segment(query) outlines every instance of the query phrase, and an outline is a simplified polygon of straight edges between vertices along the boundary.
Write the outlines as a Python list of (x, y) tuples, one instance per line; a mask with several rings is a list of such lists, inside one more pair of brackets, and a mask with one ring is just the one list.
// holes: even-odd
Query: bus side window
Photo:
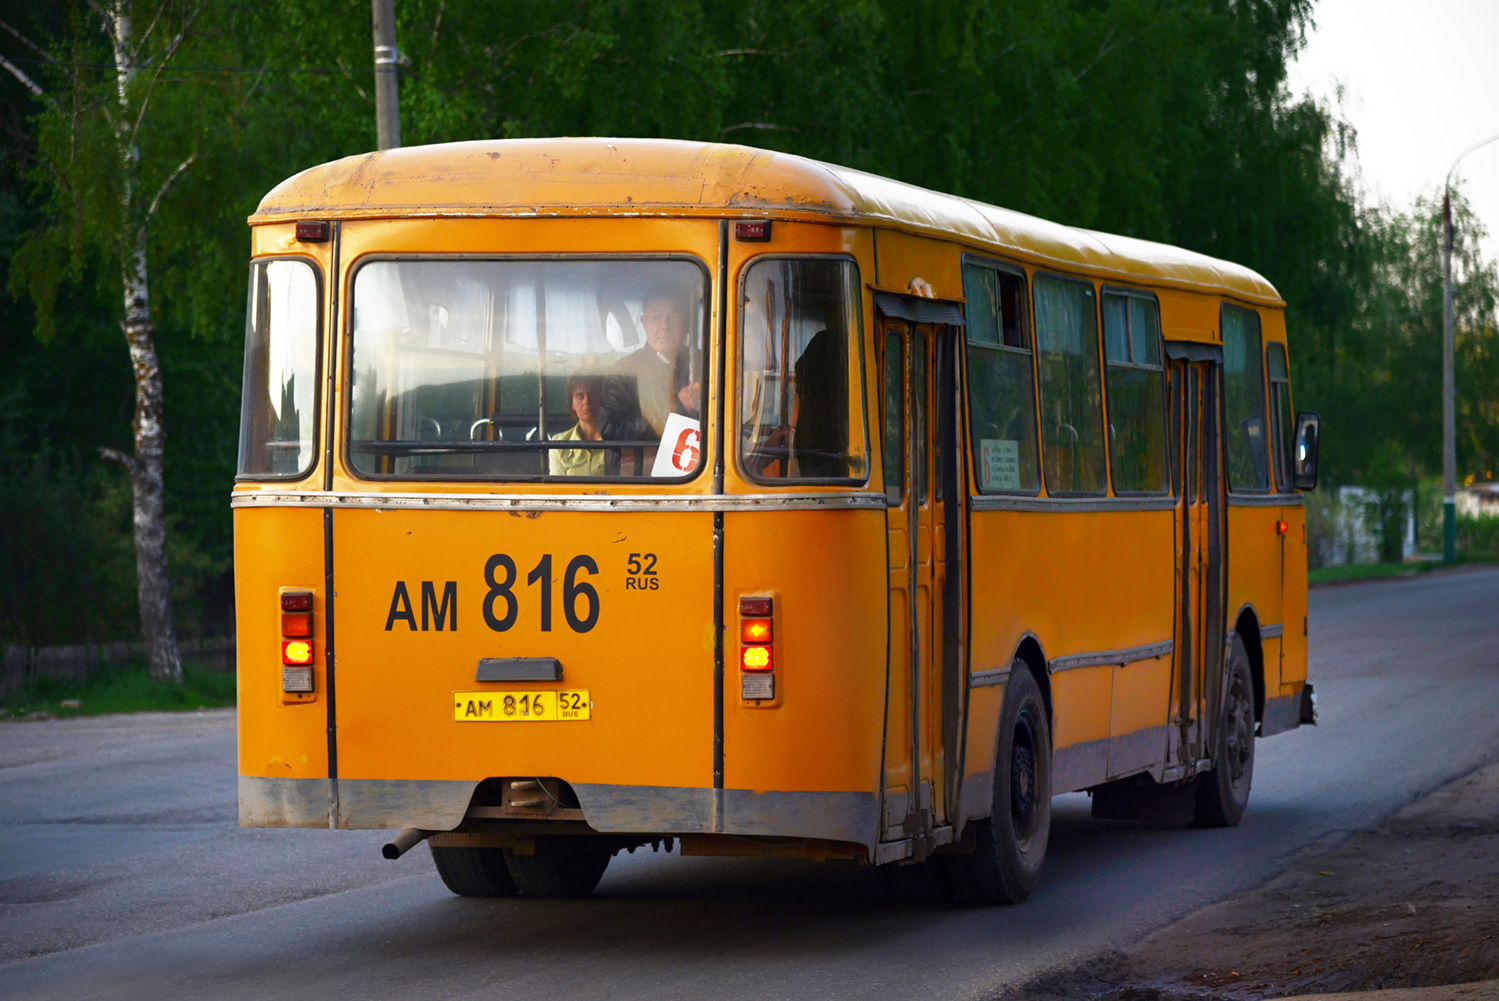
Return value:
[(1170, 403), (1170, 424), (1168, 445), (1171, 473), (1171, 494), (1178, 498), (1182, 498), (1182, 447), (1181, 443), (1184, 388), (1182, 382), (1185, 367), (1178, 365), (1170, 368), (1168, 372), (1168, 396)]
[(1111, 469), (1115, 494), (1160, 494), (1167, 490), (1164, 379), (1158, 309), (1155, 301), (1138, 295), (1104, 294), (1103, 314)]
[(925, 331), (916, 331), (912, 341), (912, 361), (911, 370), (913, 439), (915, 443), (913, 460), (915, 465), (914, 487), (917, 505), (925, 506), (928, 499), (928, 456), (929, 452), (928, 425), (928, 341)]
[(1184, 492), (1189, 504), (1194, 505), (1199, 502), (1200, 490), (1198, 471), (1198, 457), (1200, 433), (1202, 422), (1198, 366), (1190, 365), (1186, 368), (1188, 374), (1185, 418), (1187, 431), (1185, 447), (1186, 455)]
[(883, 461), (885, 490), (888, 505), (898, 506), (902, 501), (905, 470), (905, 415), (903, 342), (898, 328), (891, 328), (885, 332), (883, 371)]
[(1038, 493), (1039, 484), (1031, 337), (1024, 313), (1027, 300), (1023, 275), (968, 262), (964, 267), (966, 373), (973, 466), (979, 493)]
[(308, 261), (299, 259), (280, 259), (253, 263), (251, 268), (238, 468), (239, 476), (295, 478), (309, 473), (315, 461), (314, 434), (317, 427), (318, 367), (321, 328), (319, 275)]
[(1038, 275), (1034, 285), (1037, 347), (1039, 351), (1040, 393), (1046, 486), (1050, 494), (1103, 494), (1107, 487), (1096, 305), (1094, 287), (1085, 281)]
[(791, 479), (862, 481), (868, 476), (867, 450), (869, 438), (862, 394), (863, 374), (860, 298), (857, 269), (852, 261), (828, 258), (789, 259), (761, 258), (749, 265), (744, 276), (740, 318), (739, 465), (749, 480), (770, 483)]
[(1227, 461), (1230, 490), (1266, 491), (1269, 485), (1266, 452), (1266, 431), (1260, 323), (1258, 313), (1226, 304), (1222, 308), (1226, 421)]
[(1277, 487), (1282, 492), (1293, 492), (1291, 461), (1292, 447), (1291, 438), (1294, 434), (1295, 423), (1293, 417), (1289, 375), (1285, 346), (1278, 343), (1270, 343), (1268, 347), (1267, 358), (1271, 397), (1272, 440), (1271, 444)]

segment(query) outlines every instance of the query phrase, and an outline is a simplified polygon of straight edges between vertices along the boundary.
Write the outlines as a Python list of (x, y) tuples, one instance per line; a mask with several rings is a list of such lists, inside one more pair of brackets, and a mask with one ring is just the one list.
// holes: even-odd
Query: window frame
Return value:
[[(1152, 291), (1102, 283), (1098, 293), (1099, 324), (1098, 328), (1102, 357), (1103, 398), (1109, 487), (1112, 496), (1129, 498), (1173, 496), (1172, 449), (1168, 392), (1167, 361), (1164, 345), (1164, 332), (1158, 295)], [(1164, 447), (1167, 474), (1164, 488), (1160, 490), (1140, 491), (1119, 491), (1116, 485), (1113, 442), (1108, 434), (1111, 406), (1108, 373), (1110, 367), (1141, 371), (1155, 371), (1161, 374)], [(1129, 362), (1112, 362), (1108, 359), (1106, 335), (1104, 329), (1104, 299), (1110, 295), (1147, 300), (1155, 305), (1157, 322), (1156, 339), (1160, 362), (1156, 365), (1134, 362), (1131, 322), (1126, 308), (1126, 346), (1131, 358)]]
[[(1031, 274), (1030, 293), (1032, 327), (1034, 383), (1037, 417), (1037, 431), (1040, 461), (1040, 481), (1048, 497), (1069, 498), (1106, 498), (1111, 496), (1112, 484), (1107, 436), (1107, 409), (1102, 323), (1102, 296), (1099, 285), (1095, 280), (1063, 272), (1038, 269)], [(1039, 331), (1035, 301), (1038, 282), (1042, 277), (1084, 286), (1092, 292), (1095, 301), (1093, 312), (1095, 324), (1093, 349), (1096, 361), (1100, 404), (1097, 429), (1104, 453), (1103, 474), (1103, 489), (1095, 491), (1052, 491), (1047, 483), (1046, 471), (1047, 467), (1042, 407), (1042, 389), (1039, 373), (1040, 358)]]
[[(716, 333), (713, 326), (715, 269), (697, 255), (687, 252), (668, 252), (600, 254), (550, 253), (528, 254), (371, 252), (355, 258), (345, 269), (345, 296), (339, 356), (340, 386), (343, 397), (340, 418), (342, 422), (339, 447), (342, 470), (352, 478), (365, 482), (484, 483), (561, 486), (571, 484), (596, 488), (600, 485), (632, 485), (677, 486), (695, 481), (709, 465), (709, 407)], [(682, 477), (622, 476), (611, 477), (536, 475), (525, 476), (398, 474), (374, 474), (359, 472), (352, 463), (351, 451), (353, 423), (353, 355), (354, 292), (359, 274), (370, 263), (421, 263), (450, 261), (507, 262), (520, 263), (559, 262), (563, 263), (677, 261), (693, 264), (707, 280), (703, 287), (704, 381), (701, 399), (702, 451), (697, 469)]]
[(1269, 439), (1271, 426), (1268, 414), (1268, 379), (1266, 361), (1264, 323), (1257, 306), (1247, 305), (1225, 298), (1220, 301), (1218, 342), (1224, 353), (1221, 381), (1222, 413), (1223, 420), (1220, 434), (1223, 462), (1222, 473), (1226, 492), (1230, 494), (1260, 496), (1270, 494), (1274, 489), (1275, 475), (1271, 466), (1272, 456), (1269, 440), (1263, 441), (1261, 459), (1265, 466), (1265, 484), (1261, 486), (1240, 486), (1233, 483), (1230, 452), (1229, 403), (1229, 377), (1224, 317), (1232, 310), (1251, 315), (1259, 343), (1259, 351), (1249, 353), (1258, 359), (1260, 415), (1264, 423), (1264, 439)]
[[(740, 260), (735, 280), (733, 358), (734, 386), (730, 395), (727, 385), (720, 387), (725, 425), (717, 436), (725, 449), (732, 450), (734, 470), (743, 481), (757, 486), (791, 488), (799, 486), (872, 486), (873, 462), (869, 419), (867, 357), (865, 346), (865, 311), (872, 308), (872, 296), (867, 295), (858, 261), (854, 255), (845, 253), (794, 253), (767, 251)], [(853, 269), (853, 279), (850, 285), (850, 311), (858, 327), (856, 338), (858, 356), (855, 363), (859, 377), (857, 388), (863, 426), (863, 453), (865, 457), (865, 474), (861, 477), (808, 477), (767, 479), (750, 475), (742, 463), (741, 437), (738, 433), (743, 374), (742, 342), (745, 288), (748, 275), (754, 265), (767, 260), (818, 260), (847, 262)], [(849, 394), (852, 399), (856, 387), (850, 383)], [(883, 400), (878, 404), (883, 418)], [(731, 426), (735, 430), (732, 435), (727, 432)], [(881, 481), (880, 492), (884, 494), (884, 485)]]
[[(325, 369), (325, 344), (326, 290), (321, 262), (310, 254), (290, 253), (253, 257), (248, 261), (248, 271), (252, 279), (256, 268), (261, 265), (281, 261), (293, 260), (308, 264), (313, 272), (316, 294), (317, 311), (315, 323), (315, 345), (314, 349), (315, 369), (312, 407), (313, 425), (310, 463), (297, 473), (269, 474), (247, 474), (239, 472), (240, 458), (238, 446), (236, 453), (236, 473), (233, 482), (291, 482), (305, 480), (316, 472), (323, 452), (322, 443), (324, 398), (322, 393)], [(240, 384), (241, 399), (240, 404), (239, 438), (242, 444), (244, 429), (244, 372), (242, 368)], [(244, 364), (248, 366), (248, 343), (244, 352)], [(246, 333), (248, 337), (248, 315)]]
[(982, 351), (994, 350), (1017, 356), (1028, 356), (1031, 378), (1032, 443), (1036, 466), (1036, 482), (1034, 488), (1010, 490), (982, 487), (974, 451), (978, 441), (972, 437), (973, 427), (970, 375), (972, 368), (969, 352), (970, 345), (966, 286), (964, 290), (965, 300), (962, 365), (963, 418), (969, 442), (964, 459), (970, 470), (971, 496), (1041, 497), (1045, 484), (1045, 467), (1041, 439), (1039, 404), (1039, 373), (1031, 275), (1021, 265), (977, 254), (964, 253), (960, 262), (960, 271), (970, 265), (1017, 277), (1022, 285), (1022, 300), (1026, 308), (1021, 324), (1022, 332), (1028, 335), (1031, 343), (1029, 348), (1011, 347), (1002, 343), (992, 345), (972, 344)]

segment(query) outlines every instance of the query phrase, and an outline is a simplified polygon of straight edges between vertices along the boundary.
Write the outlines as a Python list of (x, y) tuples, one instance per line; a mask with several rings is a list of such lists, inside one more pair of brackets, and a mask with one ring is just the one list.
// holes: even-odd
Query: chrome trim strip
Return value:
[(969, 676), (969, 688), (975, 688), (999, 685), (1006, 683), (1011, 673), (1011, 667), (975, 672)]
[(1230, 507), (1264, 507), (1305, 506), (1305, 495), (1300, 493), (1258, 494), (1247, 494), (1230, 492), (1227, 496), (1227, 502)]
[(549, 510), (634, 512), (671, 510), (686, 511), (731, 511), (884, 509), (887, 501), (883, 492), (713, 495), (702, 494), (644, 495), (588, 495), (401, 493), (302, 490), (298, 491), (241, 491), (231, 494), (232, 508), (271, 507), (308, 507), (445, 510), (545, 511)]
[(1174, 640), (1167, 640), (1162, 642), (1131, 648), (1076, 654), (1052, 659), (1048, 666), (1050, 673), (1086, 667), (1105, 665), (1122, 665), (1169, 655), (1174, 649)]
[(1026, 497), (983, 495), (969, 498), (971, 511), (1006, 510), (1055, 513), (1068, 512), (1104, 512), (1172, 510), (1178, 504), (1173, 496), (1061, 498), (1049, 497)]
[(1283, 636), (1283, 624), (1278, 623), (1276, 624), (1261, 625), (1260, 632), (1262, 638), (1278, 638)]

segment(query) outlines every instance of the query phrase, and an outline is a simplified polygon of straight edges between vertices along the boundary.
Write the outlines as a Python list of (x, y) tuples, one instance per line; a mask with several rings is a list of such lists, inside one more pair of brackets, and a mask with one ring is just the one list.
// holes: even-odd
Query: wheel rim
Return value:
[(1028, 849), (1035, 830), (1037, 816), (1036, 731), (1032, 714), (1026, 710), (1017, 720), (1011, 754), (1010, 781), (1010, 811), (1012, 827), (1017, 844), (1023, 849)]
[(1235, 671), (1232, 676), (1225, 707), (1225, 754), (1231, 780), (1237, 787), (1246, 774), (1253, 751), (1253, 705), (1247, 681), (1242, 671)]

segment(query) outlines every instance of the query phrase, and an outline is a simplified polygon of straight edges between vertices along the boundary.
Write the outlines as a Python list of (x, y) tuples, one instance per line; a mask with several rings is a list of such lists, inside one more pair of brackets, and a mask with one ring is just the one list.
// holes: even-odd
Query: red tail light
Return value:
[(768, 644), (773, 638), (772, 619), (741, 619), (741, 641), (746, 644)]
[(281, 637), (283, 702), (305, 702), (314, 698), (315, 625), (314, 620), (314, 591), (302, 589), (284, 589), (279, 594)]
[(313, 608), (313, 593), (309, 591), (285, 591), (280, 594), (280, 607), (283, 612), (311, 612)]
[(314, 649), (314, 642), (309, 639), (295, 639), (282, 641), (282, 650), (283, 664), (297, 666), (309, 666), (313, 663)]
[(744, 671), (760, 672), (773, 670), (771, 647), (758, 645), (743, 647), (741, 655), (741, 666)]
[(773, 613), (773, 599), (769, 596), (741, 596), (739, 600), (739, 614), (743, 617), (770, 618)]
[(740, 659), (740, 678), (741, 698), (746, 702), (764, 708), (772, 708), (779, 704), (776, 663), (773, 643), (775, 599), (772, 594), (760, 594), (740, 595), (738, 602), (741, 644)]

